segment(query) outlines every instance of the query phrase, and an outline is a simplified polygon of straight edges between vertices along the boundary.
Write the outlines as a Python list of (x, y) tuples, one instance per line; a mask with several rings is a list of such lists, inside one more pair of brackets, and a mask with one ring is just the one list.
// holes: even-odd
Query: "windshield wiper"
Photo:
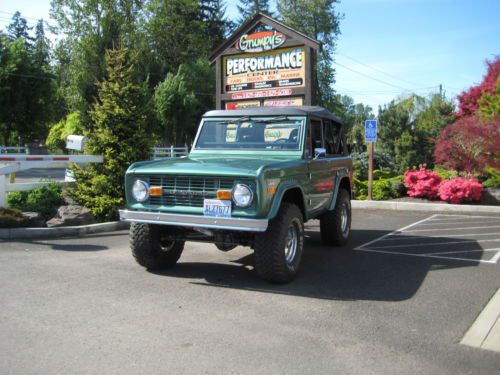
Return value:
[(244, 116), (242, 117), (234, 120), (220, 121), (216, 123), (223, 124), (227, 124), (240, 123), (246, 121), (250, 121), (250, 117), (248, 116)]
[(265, 120), (261, 120), (257, 118), (252, 118), (248, 116), (243, 116), (243, 117), (233, 120), (221, 121), (217, 123), (221, 124), (240, 123), (247, 121), (250, 121), (256, 123), (269, 123), (280, 122), (285, 121), (290, 119), (286, 116), (282, 116), (269, 119)]
[(279, 116), (281, 117), (277, 117), (266, 120), (262, 120), (254, 119), (253, 121), (257, 123), (269, 123), (280, 122), (285, 121), (290, 119), (286, 116)]

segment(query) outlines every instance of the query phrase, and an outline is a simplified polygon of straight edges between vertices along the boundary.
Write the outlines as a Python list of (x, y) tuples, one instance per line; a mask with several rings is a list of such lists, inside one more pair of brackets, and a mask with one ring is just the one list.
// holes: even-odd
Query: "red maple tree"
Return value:
[(493, 61), (486, 61), (488, 68), (487, 72), (482, 81), (479, 85), (473, 86), (466, 91), (458, 95), (459, 107), (457, 115), (458, 118), (474, 115), (479, 107), (478, 101), (484, 93), (492, 93), (495, 88), (497, 80), (500, 75), (500, 57), (498, 57)]
[(486, 121), (476, 116), (467, 116), (458, 120), (444, 129), (436, 141), (436, 146), (434, 152), (435, 163), (459, 171), (472, 172), (470, 171), (481, 172), (488, 166), (495, 168), (500, 168), (500, 119)]

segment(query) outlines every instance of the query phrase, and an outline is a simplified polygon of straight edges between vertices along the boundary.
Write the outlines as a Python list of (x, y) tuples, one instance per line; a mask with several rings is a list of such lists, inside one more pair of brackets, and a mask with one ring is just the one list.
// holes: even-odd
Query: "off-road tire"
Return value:
[[(255, 266), (258, 276), (270, 282), (281, 283), (290, 282), (297, 274), (301, 260), (304, 247), (304, 231), (303, 216), (301, 210), (294, 204), (283, 202), (277, 215), (269, 224), (266, 232), (257, 234), (255, 238), (254, 248), (255, 252)], [(289, 230), (292, 226), (296, 229), (297, 239), (297, 246), (292, 260), (287, 261), (286, 252), (289, 236)]]
[(157, 225), (138, 223), (132, 223), (130, 229), (130, 246), (134, 257), (138, 264), (150, 270), (163, 270), (173, 267), (181, 256), (184, 246), (184, 241), (172, 241), (167, 244), (163, 242), (161, 234), (161, 226)]
[[(334, 210), (323, 213), (320, 217), (320, 231), (323, 244), (329, 246), (344, 246), (348, 241), (350, 236), (351, 216), (351, 212), (350, 193), (345, 189), (340, 189), (337, 198)], [(347, 210), (347, 223), (344, 223), (344, 229), (343, 226), (342, 211), (343, 209)]]

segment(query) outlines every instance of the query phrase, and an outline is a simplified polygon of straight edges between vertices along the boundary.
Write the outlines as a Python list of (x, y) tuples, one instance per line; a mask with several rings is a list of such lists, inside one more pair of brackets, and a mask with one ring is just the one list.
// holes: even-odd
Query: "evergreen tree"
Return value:
[(147, 159), (149, 155), (148, 136), (145, 125), (145, 116), (138, 107), (141, 103), (140, 88), (133, 83), (134, 66), (126, 49), (121, 48), (106, 51), (106, 78), (99, 84), (97, 101), (91, 106), (90, 115), (92, 127), (87, 127), (83, 130), (89, 138), (86, 152), (97, 155), (103, 155), (104, 163), (89, 164), (85, 169), (74, 166), (74, 171), (77, 182), (72, 193), (75, 200), (79, 203), (89, 208), (94, 216), (103, 220), (112, 220), (117, 218), (117, 209), (124, 204), (123, 177), (128, 166), (135, 161)]
[(146, 26), (148, 36), (151, 65), (150, 69), (153, 87), (170, 72), (175, 74), (181, 64), (192, 62), (202, 58), (207, 58), (210, 54), (222, 41), (226, 33), (227, 23), (223, 17), (224, 7), (221, 1), (204, 1), (194, 0), (172, 1), (152, 0), (147, 7), (147, 17), (148, 21)]
[(237, 5), (238, 10), (240, 14), (240, 18), (238, 22), (240, 24), (244, 22), (248, 19), (254, 16), (258, 12), (266, 14), (272, 16), (269, 7), (269, 0), (239, 0), (239, 5)]
[(335, 83), (335, 69), (332, 67), (334, 59), (333, 55), (336, 47), (337, 38), (340, 32), (339, 27), (339, 21), (341, 17), (335, 10), (335, 5), (339, 2), (336, 0), (278, 0), (277, 5), (284, 24), (298, 30), (312, 38), (319, 40), (322, 44), (318, 56), (316, 67), (316, 72), (314, 82), (316, 97), (318, 104), (327, 107), (333, 107), (335, 99), (334, 92), (332, 85)]
[(225, 2), (222, 0), (201, 0), (200, 4), (202, 15), (205, 25), (206, 34), (210, 35), (213, 50), (224, 41), (230, 30), (234, 29), (234, 23), (228, 20), (225, 14), (226, 8)]
[(44, 23), (42, 19), (37, 22), (35, 30), (34, 49), (33, 53), (34, 55), (34, 61), (37, 66), (42, 67), (48, 67), (50, 63), (50, 42), (45, 35)]
[(27, 43), (29, 43), (34, 39), (29, 35), (29, 31), (33, 28), (28, 26), (27, 21), (24, 17), (22, 17), (20, 12), (16, 11), (12, 17), (12, 21), (7, 28), (9, 37), (13, 40), (22, 39)]
[(145, 0), (78, 0), (51, 0), (51, 17), (57, 21), (58, 25), (55, 29), (59, 33), (64, 34), (65, 38), (60, 42), (69, 53), (69, 63), (66, 68), (62, 83), (64, 87), (65, 97), (71, 111), (80, 111), (84, 117), (83, 121), (88, 122), (87, 112), (97, 94), (95, 82), (102, 80), (105, 75), (105, 51), (119, 45), (134, 49), (138, 42), (136, 38), (140, 23)]
[(381, 150), (392, 156), (395, 164), (400, 172), (424, 163), (432, 167), (433, 161), (434, 141), (445, 127), (454, 121), (454, 115), (455, 107), (453, 103), (443, 98), (439, 94), (435, 94), (429, 99), (413, 94), (406, 98), (391, 102), (383, 108), (379, 108), (379, 140), (378, 144)]

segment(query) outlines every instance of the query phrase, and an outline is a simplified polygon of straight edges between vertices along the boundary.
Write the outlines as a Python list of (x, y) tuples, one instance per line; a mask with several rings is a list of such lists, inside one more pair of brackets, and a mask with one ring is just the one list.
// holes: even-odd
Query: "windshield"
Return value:
[(206, 120), (204, 122), (195, 147), (197, 149), (242, 149), (265, 150), (300, 150), (300, 139), (302, 132), (303, 119), (292, 119), (285, 117), (279, 117), (267, 119), (251, 119), (247, 118), (223, 120)]

